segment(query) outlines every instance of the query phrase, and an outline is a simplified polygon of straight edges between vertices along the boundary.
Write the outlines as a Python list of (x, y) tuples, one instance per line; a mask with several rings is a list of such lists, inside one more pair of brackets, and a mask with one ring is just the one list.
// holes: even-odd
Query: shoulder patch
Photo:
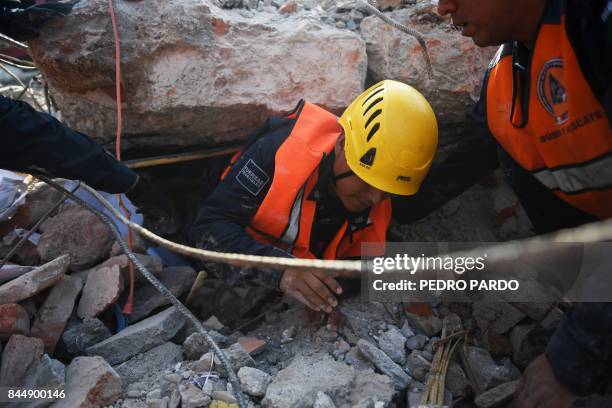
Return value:
[(261, 192), (265, 185), (269, 182), (270, 178), (252, 159), (249, 159), (236, 176), (236, 180), (246, 189), (256, 197)]

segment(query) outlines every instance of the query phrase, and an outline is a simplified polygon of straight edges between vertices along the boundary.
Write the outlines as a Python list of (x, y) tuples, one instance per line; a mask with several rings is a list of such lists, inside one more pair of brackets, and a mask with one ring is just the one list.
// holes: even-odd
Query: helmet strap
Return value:
[(340, 174), (336, 175), (334, 175), (333, 179), (334, 185), (338, 180), (349, 177), (355, 174), (352, 170), (349, 169), (349, 170)]

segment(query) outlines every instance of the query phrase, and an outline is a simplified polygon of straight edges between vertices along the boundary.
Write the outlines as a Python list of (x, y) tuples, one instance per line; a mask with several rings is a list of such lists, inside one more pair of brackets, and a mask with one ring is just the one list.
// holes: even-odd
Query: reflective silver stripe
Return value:
[(287, 228), (285, 232), (281, 238), (282, 241), (290, 245), (294, 244), (297, 238), (299, 231), (299, 225), (301, 213), (302, 199), (304, 193), (305, 185), (300, 190), (292, 206), (291, 212), (289, 218), (289, 223)]
[(538, 180), (550, 189), (560, 189), (567, 193), (574, 193), (586, 190), (602, 188), (612, 184), (612, 154), (595, 161), (578, 167), (562, 168), (550, 170), (546, 169), (533, 173)]

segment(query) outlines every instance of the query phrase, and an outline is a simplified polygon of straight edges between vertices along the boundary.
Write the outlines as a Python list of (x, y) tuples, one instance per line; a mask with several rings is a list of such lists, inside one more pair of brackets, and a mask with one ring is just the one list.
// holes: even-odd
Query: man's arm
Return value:
[(579, 303), (567, 312), (547, 347), (545, 354), (558, 380), (566, 387), (577, 395), (587, 395), (600, 390), (610, 372), (610, 364), (612, 360), (612, 303)]
[[(558, 380), (565, 386), (578, 395), (585, 395), (598, 391), (609, 374), (612, 361), (612, 303), (581, 303), (574, 306), (565, 316), (550, 342), (545, 353)], [(568, 5), (568, 30), (583, 70), (594, 92), (604, 107), (610, 124), (612, 127), (612, 0), (569, 0)]]
[(462, 193), (491, 172), (498, 166), (497, 155), (497, 143), (490, 133), (486, 124), (486, 117), (484, 97), (481, 98), (467, 118), (468, 127), (457, 142), (442, 148), (435, 158), (431, 169), (424, 181), (418, 193), (413, 196), (394, 198), (393, 203), (393, 216), (396, 221), (403, 224), (414, 222), (428, 215)]
[(122, 193), (128, 191), (136, 182), (138, 178), (137, 174), (111, 156), (99, 145), (83, 134), (69, 128), (49, 115), (35, 110), (26, 103), (12, 100), (0, 96), (0, 126), (1, 132), (0, 167), (11, 170), (28, 172), (32, 167), (43, 169), (57, 177), (81, 180), (93, 187), (111, 193)]
[[(255, 215), (269, 189), (274, 171), (275, 154), (281, 141), (278, 137), (268, 136), (260, 139), (251, 145), (234, 164), (226, 176), (206, 199), (198, 211), (195, 223), (190, 232), (190, 239), (200, 248), (217, 251), (279, 257), (293, 257), (289, 253), (272, 245), (258, 242), (245, 230)], [(240, 268), (236, 280), (245, 278), (258, 281), (259, 284), (277, 289), (283, 271), (267, 268)], [(246, 170), (261, 172), (261, 180), (268, 180), (262, 185), (251, 184), (244, 176)], [(220, 264), (214, 266), (223, 274), (232, 274), (230, 269)]]

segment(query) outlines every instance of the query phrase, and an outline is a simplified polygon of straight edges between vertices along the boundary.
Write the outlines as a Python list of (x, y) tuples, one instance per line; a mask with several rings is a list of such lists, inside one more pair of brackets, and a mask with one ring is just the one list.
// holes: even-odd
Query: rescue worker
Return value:
[[(612, 0), (439, 0), (438, 10), (441, 15), (451, 15), (454, 26), (480, 46), (502, 45), (486, 72), (481, 98), (471, 115), (475, 121), (455, 152), (433, 166), (427, 185), (412, 200), (395, 202), (394, 215), (402, 222), (414, 221), (453, 198), (500, 165), (530, 218), (536, 232), (543, 233), (612, 217)], [(519, 407), (568, 407), (579, 396), (603, 390), (612, 370), (612, 305), (608, 303), (585, 303), (574, 306), (566, 315), (550, 341), (544, 354), (533, 361), (526, 371), (518, 390), (515, 405)]]
[[(173, 234), (177, 227), (172, 203), (158, 187), (117, 160), (87, 136), (64, 125), (50, 115), (35, 110), (28, 103), (12, 100), (0, 95), (0, 168), (17, 171), (28, 172), (35, 170), (43, 170), (53, 176), (84, 181), (91, 187), (111, 193), (125, 193), (132, 202), (145, 217), (145, 225), (161, 234)], [(30, 40), (37, 37), (41, 26), (51, 17), (68, 15), (72, 6), (66, 3), (48, 3), (29, 6), (8, 0), (1, 0), (0, 5), (0, 32), (21, 41)]]
[[(249, 137), (246, 148), (234, 156), (222, 175), (222, 179), (201, 205), (191, 232), (191, 239), (198, 247), (211, 250), (268, 256), (328, 259), (358, 259), (361, 255), (361, 243), (384, 243), (391, 216), (391, 195), (409, 196), (417, 192), (430, 167), (437, 145), (437, 125), (434, 113), (425, 98), (412, 87), (396, 81), (383, 81), (368, 89), (353, 101), (340, 118), (313, 104), (301, 101), (293, 113), (283, 117), (274, 117)], [(331, 312), (337, 304), (336, 296), (343, 290), (334, 278), (321, 271), (308, 271), (241, 268), (231, 281), (246, 278), (265, 286), (285, 292), (315, 311)], [(225, 265), (210, 265), (207, 269), (224, 279), (230, 271)]]

